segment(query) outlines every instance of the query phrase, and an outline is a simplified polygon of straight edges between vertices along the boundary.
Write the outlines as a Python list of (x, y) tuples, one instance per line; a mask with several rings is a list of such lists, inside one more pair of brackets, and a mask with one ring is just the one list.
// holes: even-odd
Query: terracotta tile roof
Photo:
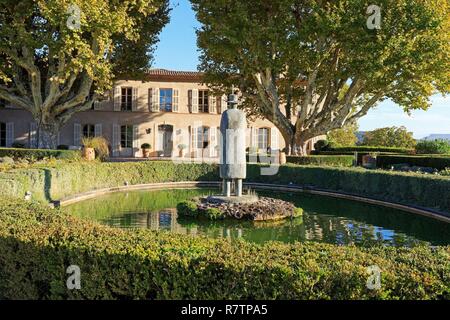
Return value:
[(147, 72), (146, 80), (151, 81), (161, 81), (172, 82), (170, 81), (179, 82), (185, 82), (202, 83), (203, 73), (199, 72), (191, 71), (178, 71), (163, 69), (152, 69)]

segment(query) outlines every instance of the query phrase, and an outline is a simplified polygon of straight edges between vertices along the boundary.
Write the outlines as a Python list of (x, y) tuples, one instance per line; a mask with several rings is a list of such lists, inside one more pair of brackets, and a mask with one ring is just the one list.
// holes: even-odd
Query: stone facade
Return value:
[[(221, 114), (227, 107), (226, 96), (212, 96), (207, 86), (201, 83), (201, 74), (196, 72), (185, 72), (156, 69), (150, 71), (145, 81), (121, 80), (116, 82), (107, 101), (96, 103), (92, 110), (78, 113), (61, 129), (57, 144), (80, 148), (82, 136), (103, 136), (110, 142), (112, 157), (142, 157), (141, 145), (148, 142), (151, 146), (151, 157), (163, 157), (180, 156), (179, 145), (185, 145), (182, 157), (188, 157), (218, 159), (218, 142)], [(10, 106), (0, 106), (0, 147), (10, 146), (15, 142), (31, 147), (35, 145), (36, 137), (36, 125), (29, 112)], [(258, 119), (254, 121), (249, 121), (246, 133), (246, 147), (284, 149), (284, 141), (279, 132), (270, 121)], [(310, 150), (318, 138), (310, 142)]]

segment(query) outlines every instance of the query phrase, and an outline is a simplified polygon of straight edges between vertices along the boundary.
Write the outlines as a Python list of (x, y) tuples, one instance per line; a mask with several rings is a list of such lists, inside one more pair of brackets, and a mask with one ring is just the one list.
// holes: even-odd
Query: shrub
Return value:
[(438, 170), (443, 170), (448, 167), (450, 167), (450, 157), (417, 156), (411, 156), (389, 155), (377, 155), (377, 166), (380, 168), (389, 168), (394, 165), (403, 164), (407, 164), (413, 166), (427, 167), (434, 168)]
[(57, 150), (69, 150), (69, 146), (67, 145), (58, 145), (57, 148)]
[(177, 204), (177, 211), (180, 216), (189, 217), (196, 217), (198, 214), (197, 204), (193, 201), (185, 200), (187, 201), (183, 201)]
[(210, 220), (215, 220), (224, 219), (225, 217), (225, 216), (222, 212), (222, 211), (216, 208), (208, 208), (204, 211), (204, 215)]
[(311, 156), (303, 156), (305, 157), (297, 156), (289, 156), (286, 158), (288, 163), (292, 163), (302, 165), (309, 165), (338, 166), (349, 167), (353, 166), (354, 157), (351, 155), (334, 155), (336, 156), (330, 155), (331, 156), (325, 155), (315, 155)]
[[(218, 300), (307, 299), (450, 299), (450, 247), (417, 247), (411, 248), (338, 246), (311, 242), (306, 243), (286, 244), (275, 242), (259, 245), (240, 241), (234, 242), (143, 230), (119, 230), (71, 217), (65, 214), (36, 204), (3, 198), (0, 204), (0, 299), (160, 299), (214, 299)], [(66, 268), (73, 264), (80, 266), (82, 290), (68, 290)], [(368, 291), (366, 284), (368, 277), (367, 268), (373, 265), (380, 266), (382, 274), (381, 289)]]
[(362, 144), (368, 146), (380, 146), (393, 147), (408, 148), (412, 148), (416, 145), (416, 141), (413, 136), (413, 132), (408, 132), (405, 127), (397, 127), (389, 127), (376, 129), (372, 131), (366, 132), (364, 135)]
[(331, 148), (327, 151), (332, 152), (336, 153), (334, 154), (340, 153), (361, 152), (370, 153), (374, 152), (379, 153), (384, 153), (388, 152), (389, 153), (412, 154), (414, 153), (414, 149), (408, 148), (387, 147), (377, 146), (355, 146), (353, 147), (339, 147)]
[(330, 146), (328, 141), (326, 140), (318, 140), (314, 145), (314, 149), (318, 151), (324, 151), (328, 150)]
[(103, 137), (93, 137), (86, 138), (86, 137), (82, 139), (82, 145), (87, 148), (91, 148), (95, 149), (96, 157), (101, 160), (103, 161), (107, 159), (109, 155), (109, 150), (108, 141)]
[(41, 160), (45, 158), (49, 158), (52, 157), (58, 159), (79, 159), (79, 152), (70, 150), (60, 150), (38, 149), (31, 149), (9, 148), (0, 148), (0, 157), (7, 156), (16, 159), (37, 160)]
[(145, 143), (141, 145), (141, 149), (151, 149), (151, 145), (149, 143)]
[(13, 142), (15, 143), (12, 143), (11, 147), (13, 148), (17, 148), (21, 149), (25, 148), (25, 144), (17, 142)]
[(446, 140), (438, 139), (433, 141), (423, 140), (417, 143), (416, 148), (416, 153), (419, 154), (450, 154), (450, 143)]

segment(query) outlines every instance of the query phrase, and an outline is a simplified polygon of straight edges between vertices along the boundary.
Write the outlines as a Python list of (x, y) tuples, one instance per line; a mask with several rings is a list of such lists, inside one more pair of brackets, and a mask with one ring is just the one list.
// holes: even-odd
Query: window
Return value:
[(199, 112), (202, 113), (209, 113), (209, 94), (208, 90), (199, 90), (199, 97), (198, 104)]
[(173, 90), (171, 89), (160, 89), (160, 111), (167, 112), (172, 112)]
[(87, 124), (83, 126), (83, 137), (86, 138), (91, 138), (95, 137), (95, 125)]
[(132, 148), (133, 146), (133, 126), (127, 125), (123, 126), (121, 126), (121, 147), (124, 148)]
[(1, 123), (0, 121), (0, 147), (6, 147), (6, 123)]
[(209, 127), (198, 127), (197, 130), (197, 148), (200, 149), (204, 149), (208, 148), (209, 144)]
[(266, 151), (269, 145), (269, 129), (267, 128), (259, 128), (258, 131), (258, 149), (261, 150)]
[(132, 102), (133, 98), (132, 95), (132, 91), (133, 91), (131, 87), (122, 88), (121, 89), (121, 111), (132, 111)]

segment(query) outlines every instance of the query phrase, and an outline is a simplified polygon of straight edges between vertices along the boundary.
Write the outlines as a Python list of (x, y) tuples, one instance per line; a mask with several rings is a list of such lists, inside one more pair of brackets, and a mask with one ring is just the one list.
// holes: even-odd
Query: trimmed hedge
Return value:
[(399, 164), (408, 164), (412, 166), (429, 167), (434, 168), (438, 170), (443, 170), (450, 167), (450, 156), (411, 156), (389, 155), (377, 155), (377, 166), (381, 168), (389, 168), (394, 165)]
[[(0, 189), (5, 196), (23, 197), (26, 191), (31, 191), (35, 200), (45, 202), (92, 190), (110, 187), (124, 186), (125, 182), (133, 184), (186, 181), (220, 181), (217, 165), (209, 164), (179, 164), (167, 161), (128, 163), (71, 163), (48, 168), (18, 169), (6, 172), (0, 172)], [(247, 181), (265, 183), (293, 184), (301, 186), (311, 186), (316, 188), (342, 192), (435, 209), (450, 213), (450, 178), (445, 176), (386, 171), (380, 170), (367, 170), (360, 168), (301, 166), (290, 164), (278, 168), (277, 174), (269, 176), (261, 174), (261, 168), (267, 166), (254, 164), (247, 167)]]
[(288, 163), (303, 165), (315, 165), (334, 166), (349, 167), (353, 166), (354, 156), (350, 155), (314, 155), (312, 156), (287, 156), (286, 159)]
[(24, 159), (28, 160), (32, 159), (37, 160), (41, 160), (45, 158), (51, 158), (73, 160), (80, 158), (80, 152), (72, 150), (61, 150), (39, 149), (33, 149), (11, 148), (0, 148), (0, 157), (10, 157), (16, 159)]
[[(363, 248), (315, 243), (284, 244), (276, 242), (260, 245), (239, 241), (235, 242), (154, 232), (147, 230), (121, 230), (74, 218), (44, 206), (3, 197), (0, 206), (0, 299), (215, 299), (219, 300), (258, 299), (450, 299), (450, 247), (423, 247), (407, 248), (381, 247)], [(68, 290), (66, 268), (71, 265), (78, 265), (81, 271), (81, 290)], [(366, 284), (370, 275), (366, 269), (374, 264), (381, 269), (381, 289), (368, 291)]]
[(391, 147), (369, 146), (355, 146), (351, 147), (341, 147), (331, 148), (327, 151), (344, 152), (384, 152), (395, 153), (408, 154), (412, 154), (415, 152), (414, 149), (405, 148)]

